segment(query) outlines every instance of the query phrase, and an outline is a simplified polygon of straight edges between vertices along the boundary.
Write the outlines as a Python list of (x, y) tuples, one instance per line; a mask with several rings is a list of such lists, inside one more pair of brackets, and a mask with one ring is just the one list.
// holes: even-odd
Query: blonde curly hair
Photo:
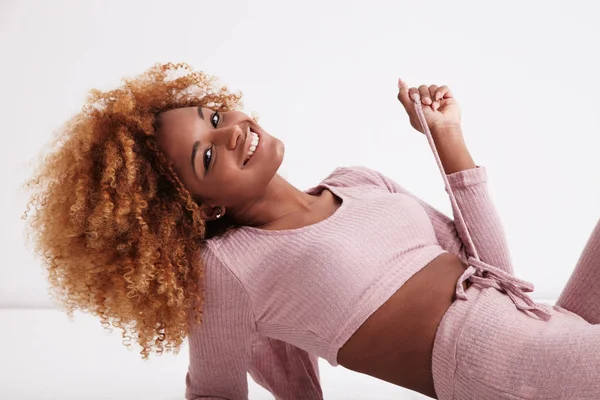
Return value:
[[(234, 227), (229, 220), (210, 222), (201, 219), (199, 204), (194, 200), (173, 171), (172, 164), (157, 146), (156, 137), (160, 113), (174, 108), (200, 106), (225, 111), (241, 108), (241, 94), (229, 92), (226, 87), (216, 88), (216, 78), (201, 72), (195, 72), (185, 63), (157, 64), (132, 79), (123, 79), (121, 86), (108, 92), (92, 89), (81, 111), (61, 126), (49, 147), (51, 151), (40, 160), (32, 178), (22, 186), (33, 191), (22, 219), (26, 219), (31, 206), (37, 211), (25, 231), (34, 235), (34, 249), (47, 269), (51, 294), (72, 319), (77, 308), (100, 317), (103, 326), (111, 332), (111, 325), (122, 330), (123, 344), (129, 348), (132, 339), (141, 345), (141, 357), (146, 360), (152, 350), (161, 355), (164, 351), (177, 353), (189, 330), (189, 313), (195, 310), (195, 322), (201, 323), (204, 297), (203, 278), (204, 268), (200, 255), (203, 242)], [(170, 76), (182, 72), (183, 76)]]

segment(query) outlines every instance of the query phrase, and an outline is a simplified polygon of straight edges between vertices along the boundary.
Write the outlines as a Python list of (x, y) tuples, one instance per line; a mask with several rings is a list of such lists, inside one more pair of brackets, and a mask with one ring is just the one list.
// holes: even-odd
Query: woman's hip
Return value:
[(591, 325), (582, 318), (557, 306), (552, 306), (552, 318), (548, 321), (543, 321), (529, 312), (518, 309), (508, 295), (492, 287), (473, 285), (466, 292), (468, 299), (457, 299), (444, 315), (435, 337), (432, 361), (434, 382), (438, 399), (499, 398), (522, 399), (600, 398), (600, 325)]

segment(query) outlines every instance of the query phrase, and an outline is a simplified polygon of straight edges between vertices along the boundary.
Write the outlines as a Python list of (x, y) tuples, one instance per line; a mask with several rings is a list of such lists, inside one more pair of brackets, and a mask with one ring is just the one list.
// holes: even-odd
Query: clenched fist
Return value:
[(420, 101), (427, 124), (432, 133), (439, 132), (450, 129), (460, 131), (461, 123), (461, 116), (459, 107), (450, 90), (446, 85), (439, 87), (435, 85), (428, 86), (423, 84), (417, 88), (408, 86), (405, 82), (399, 79), (398, 84), (399, 89), (398, 98), (401, 103), (404, 107), (409, 116), (411, 126), (419, 132), (424, 133), (416, 113), (414, 101)]

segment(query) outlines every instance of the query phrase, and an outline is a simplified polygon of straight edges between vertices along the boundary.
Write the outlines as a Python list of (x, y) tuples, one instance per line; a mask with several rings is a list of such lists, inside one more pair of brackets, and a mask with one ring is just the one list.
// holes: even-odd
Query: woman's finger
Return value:
[(429, 89), (430, 96), (432, 100), (433, 101), (431, 106), (434, 110), (435, 112), (440, 105), (439, 101), (437, 101), (436, 94), (438, 87), (437, 85), (431, 85), (430, 84)]
[(444, 86), (439, 87), (436, 93), (436, 98), (442, 99), (443, 98), (452, 98), (453, 96), (450, 90), (447, 85), (442, 85)]
[(432, 102), (429, 91), (429, 87), (426, 85), (423, 85), (419, 86), (419, 91), (421, 98), (422, 103), (427, 105), (431, 105), (433, 103)]
[(414, 87), (410, 87), (412, 88), (409, 88), (409, 98), (414, 101), (417, 101), (415, 100), (414, 99), (415, 94), (416, 95), (420, 96), (418, 89)]
[(411, 102), (408, 91), (408, 85), (403, 81), (399, 78), (398, 81), (398, 89), (399, 87), (398, 99), (405, 108), (409, 107), (411, 103)]
[(430, 85), (429, 88), (429, 93), (432, 100), (432, 101), (435, 100), (436, 90), (437, 92), (438, 86), (436, 85)]

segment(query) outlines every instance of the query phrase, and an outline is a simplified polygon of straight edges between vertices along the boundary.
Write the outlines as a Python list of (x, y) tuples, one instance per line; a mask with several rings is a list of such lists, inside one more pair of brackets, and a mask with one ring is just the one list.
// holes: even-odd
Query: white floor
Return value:
[[(94, 317), (82, 313), (76, 314), (73, 322), (69, 321), (65, 314), (55, 309), (0, 309), (0, 341), (3, 347), (0, 363), (0, 399), (6, 400), (29, 399), (43, 400), (48, 399), (123, 399), (166, 400), (183, 399), (188, 359), (187, 342), (178, 355), (168, 354), (153, 357), (147, 362), (142, 361), (137, 351), (128, 351), (122, 343), (119, 329), (109, 334)], [(374, 378), (339, 367), (334, 368), (321, 358), (320, 363), (322, 385), (325, 399), (337, 400), (366, 399), (423, 400), (427, 397)], [(270, 393), (258, 385), (248, 376), (250, 400), (275, 399)]]

